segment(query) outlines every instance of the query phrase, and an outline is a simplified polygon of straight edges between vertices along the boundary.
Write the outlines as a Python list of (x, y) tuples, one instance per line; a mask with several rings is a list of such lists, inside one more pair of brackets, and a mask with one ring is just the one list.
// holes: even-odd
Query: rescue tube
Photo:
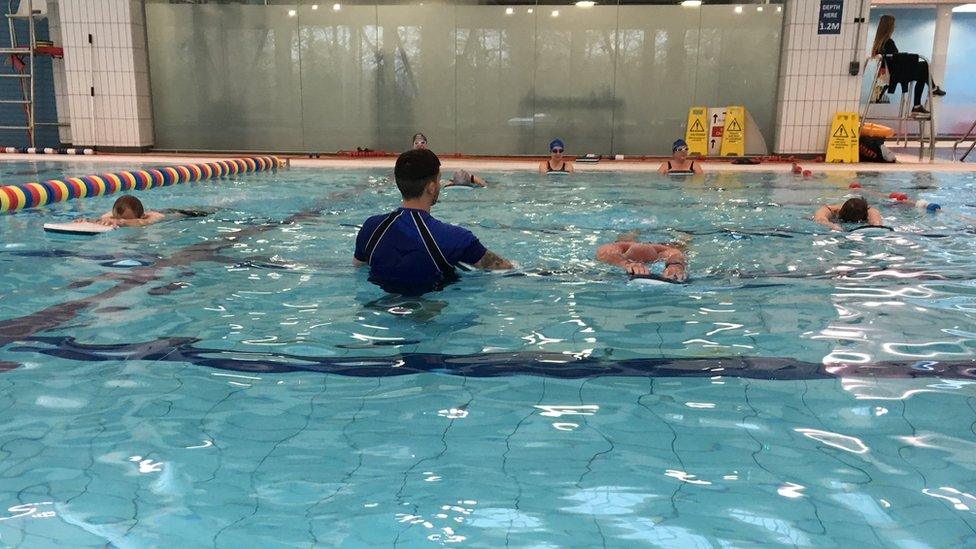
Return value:
[(865, 137), (886, 138), (892, 137), (894, 135), (894, 131), (892, 128), (878, 124), (870, 123), (864, 123), (861, 128), (860, 135)]

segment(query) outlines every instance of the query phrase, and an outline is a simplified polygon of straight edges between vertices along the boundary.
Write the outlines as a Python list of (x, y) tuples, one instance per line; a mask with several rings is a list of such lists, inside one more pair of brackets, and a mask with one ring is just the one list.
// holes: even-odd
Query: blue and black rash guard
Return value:
[(473, 234), (466, 229), (439, 221), (423, 210), (404, 208), (399, 208), (393, 212), (371, 217), (365, 221), (357, 236), (354, 257), (359, 261), (369, 264), (370, 270), (369, 280), (390, 293), (409, 294), (418, 294), (440, 289), (446, 284), (457, 279), (455, 268), (459, 263), (475, 264), (482, 259), (487, 250)]

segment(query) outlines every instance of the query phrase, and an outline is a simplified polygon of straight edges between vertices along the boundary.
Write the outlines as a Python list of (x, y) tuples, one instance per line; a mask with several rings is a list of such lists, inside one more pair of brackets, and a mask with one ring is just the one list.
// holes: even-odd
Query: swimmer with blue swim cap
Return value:
[(657, 173), (675, 175), (698, 175), (703, 173), (701, 166), (693, 160), (688, 160), (689, 148), (685, 140), (679, 138), (673, 143), (672, 150), (672, 158), (666, 162), (662, 163)]
[[(487, 187), (486, 181), (480, 177), (462, 169), (455, 171), (451, 179), (444, 187), (460, 186), (471, 187)], [(413, 150), (428, 149), (428, 139), (424, 134), (418, 132), (413, 137)]]
[(596, 251), (596, 260), (620, 267), (633, 276), (644, 276), (649, 274), (647, 264), (663, 260), (665, 266), (661, 276), (665, 279), (677, 282), (684, 282), (687, 278), (686, 268), (687, 260), (681, 249), (684, 244), (678, 243), (669, 244), (636, 242), (636, 231), (619, 236), (615, 243), (601, 245)]
[(538, 170), (541, 173), (559, 174), (574, 173), (574, 166), (572, 161), (566, 160), (563, 156), (565, 149), (565, 144), (558, 138), (550, 142), (549, 147), (550, 153), (550, 157), (546, 162), (540, 163)]

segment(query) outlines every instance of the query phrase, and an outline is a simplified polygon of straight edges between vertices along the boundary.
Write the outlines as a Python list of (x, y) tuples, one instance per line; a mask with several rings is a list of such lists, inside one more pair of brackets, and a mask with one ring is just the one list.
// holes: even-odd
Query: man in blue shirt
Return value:
[(464, 228), (441, 222), (430, 215), (431, 207), (437, 203), (440, 190), (440, 161), (434, 153), (426, 149), (417, 149), (405, 152), (398, 157), (395, 168), (395, 180), (403, 198), (400, 208), (390, 213), (373, 216), (366, 220), (357, 236), (353, 264), (370, 266), (369, 280), (390, 293), (417, 294), (440, 289), (457, 279), (456, 269), (461, 263), (484, 269), (511, 269), (511, 263), (486, 249), (472, 233)]

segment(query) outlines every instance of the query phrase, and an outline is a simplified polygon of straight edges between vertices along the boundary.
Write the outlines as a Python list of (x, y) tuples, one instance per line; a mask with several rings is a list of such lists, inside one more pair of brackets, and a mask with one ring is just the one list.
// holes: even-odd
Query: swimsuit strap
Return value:
[(367, 263), (371, 263), (371, 258), (373, 253), (379, 242), (389, 228), (401, 212), (399, 209), (390, 213), (376, 228), (371, 235), (365, 247), (364, 251), (367, 259)]
[(667, 170), (670, 171), (672, 170), (672, 165), (669, 159), (667, 162)]
[(449, 263), (442, 253), (419, 212), (415, 211), (411, 211), (412, 218), (425, 245), (438, 270), (445, 276), (453, 274), (455, 271), (454, 266)]

